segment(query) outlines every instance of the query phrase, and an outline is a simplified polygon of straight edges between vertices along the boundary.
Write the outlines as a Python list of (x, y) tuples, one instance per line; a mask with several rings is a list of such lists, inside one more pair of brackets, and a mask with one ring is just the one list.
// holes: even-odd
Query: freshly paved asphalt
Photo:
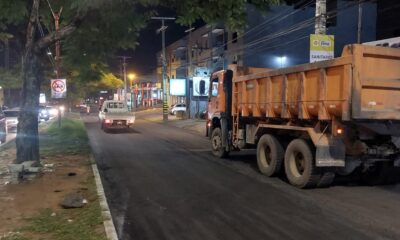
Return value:
[(96, 116), (84, 116), (92, 148), (102, 179), (108, 201), (119, 238), (123, 240), (154, 239), (197, 239), (201, 240), (224, 239), (352, 239), (400, 239), (400, 186), (372, 187), (343, 184), (324, 189), (303, 190), (297, 189), (287, 184), (283, 178), (267, 178), (257, 172), (254, 152), (250, 151), (232, 154), (229, 159), (216, 159), (209, 153), (209, 140), (195, 132), (147, 120), (160, 112), (143, 112), (137, 114), (137, 121), (132, 131), (107, 133), (101, 130)]

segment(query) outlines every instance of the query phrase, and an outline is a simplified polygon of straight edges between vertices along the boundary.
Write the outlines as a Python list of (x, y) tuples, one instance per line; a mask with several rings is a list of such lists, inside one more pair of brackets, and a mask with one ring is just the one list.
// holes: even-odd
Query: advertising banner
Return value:
[(193, 96), (208, 96), (209, 90), (209, 77), (193, 77)]
[(170, 87), (169, 85), (170, 95), (173, 96), (186, 96), (186, 79), (170, 79)]
[(51, 79), (51, 97), (54, 98), (58, 98), (56, 99), (62, 98), (66, 98), (67, 91), (66, 80), (67, 79)]
[(334, 58), (334, 36), (332, 35), (323, 35), (311, 34), (310, 37), (310, 62), (314, 62), (332, 59)]
[(44, 93), (40, 93), (39, 98), (39, 103), (41, 104), (45, 104), (46, 102), (46, 97)]

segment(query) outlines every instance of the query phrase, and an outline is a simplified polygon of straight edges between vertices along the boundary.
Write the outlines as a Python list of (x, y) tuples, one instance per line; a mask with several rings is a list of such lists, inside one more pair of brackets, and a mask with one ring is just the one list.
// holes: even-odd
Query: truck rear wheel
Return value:
[(288, 146), (286, 150), (284, 164), (285, 162), (285, 172), (288, 179), (291, 184), (297, 187), (302, 188), (311, 188), (316, 187), (320, 179), (320, 174), (314, 163), (314, 155), (312, 150), (312, 146), (303, 139), (294, 139)]
[(273, 136), (268, 134), (264, 134), (260, 139), (257, 145), (257, 161), (258, 167), (261, 173), (265, 175), (270, 177), (277, 174), (281, 169), (282, 164), (284, 155), (284, 151), (282, 146), (278, 140)]
[(212, 132), (211, 139), (212, 151), (213, 155), (214, 155), (220, 158), (223, 158), (227, 156), (229, 152), (225, 150), (225, 149), (222, 145), (222, 136), (221, 129), (219, 128), (215, 128)]

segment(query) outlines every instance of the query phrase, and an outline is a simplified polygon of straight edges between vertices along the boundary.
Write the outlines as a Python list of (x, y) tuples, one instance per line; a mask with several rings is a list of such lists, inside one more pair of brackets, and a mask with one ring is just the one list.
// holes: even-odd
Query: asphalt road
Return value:
[(209, 151), (209, 141), (197, 133), (164, 124), (152, 122), (147, 120), (154, 112), (143, 112), (138, 114), (134, 130), (128, 133), (121, 132), (106, 133), (101, 130), (96, 116), (85, 117), (86, 124), (93, 152), (99, 168), (108, 201), (119, 238), (124, 240), (139, 239), (197, 239), (201, 240), (224, 239), (234, 240), (241, 239), (400, 239), (400, 184), (382, 187), (371, 187), (348, 183), (338, 183), (332, 187), (324, 189), (301, 190), (293, 187), (280, 178), (267, 178), (258, 173), (253, 151), (232, 154), (231, 158), (222, 160), (214, 158)]

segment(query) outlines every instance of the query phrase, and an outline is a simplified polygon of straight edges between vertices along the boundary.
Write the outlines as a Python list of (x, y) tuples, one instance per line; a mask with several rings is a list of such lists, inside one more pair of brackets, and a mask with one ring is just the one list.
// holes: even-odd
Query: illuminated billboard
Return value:
[(169, 90), (171, 96), (185, 96), (186, 94), (186, 79), (170, 79), (170, 83)]
[(209, 90), (209, 77), (193, 77), (193, 96), (208, 96)]

